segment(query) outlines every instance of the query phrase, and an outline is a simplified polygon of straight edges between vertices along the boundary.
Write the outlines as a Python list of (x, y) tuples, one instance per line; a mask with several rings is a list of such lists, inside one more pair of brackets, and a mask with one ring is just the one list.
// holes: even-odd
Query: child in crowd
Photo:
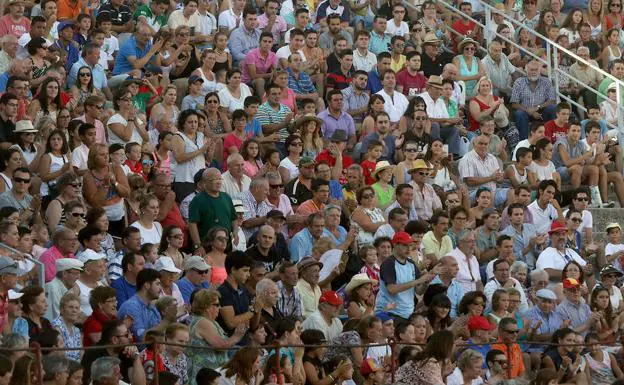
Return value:
[(529, 171), (528, 167), (532, 164), (532, 151), (528, 148), (519, 148), (516, 152), (516, 158), (513, 163), (508, 166), (505, 172), (505, 177), (509, 179), (511, 183), (514, 188), (519, 186), (528, 184), (528, 175)]
[(125, 149), (122, 143), (115, 143), (109, 146), (109, 152), (112, 165), (119, 165), (123, 170), (126, 176), (133, 174), (129, 166), (125, 163), (127, 159)]
[(302, 109), (299, 110), (299, 114), (294, 118), (296, 119), (302, 116), (304, 116), (310, 114), (317, 115), (316, 103), (314, 100), (310, 99), (303, 99), (305, 100), (301, 101)]
[(586, 106), (587, 110), (587, 119), (585, 119), (581, 122), (582, 128), (581, 133), (581, 137), (584, 138), (586, 137), (585, 128), (586, 124), (591, 121), (599, 123), (600, 129), (600, 138), (602, 139), (606, 134), (608, 130), (607, 121), (603, 118), (600, 106), (594, 104)]
[(119, 42), (116, 35), (112, 34), (112, 19), (110, 13), (102, 13), (97, 16), (97, 21), (96, 26), (100, 28), (105, 34), (105, 38), (104, 43), (102, 49), (107, 53), (108, 57), (108, 69), (112, 69), (114, 64), (115, 58), (119, 50)]
[(74, 35), (73, 40), (79, 45), (79, 49), (82, 50), (87, 42), (89, 36), (89, 32), (91, 28), (91, 18), (88, 14), (82, 13), (77, 16), (77, 30)]
[(87, 123), (82, 123), (78, 129), (78, 134), (82, 143), (81, 145), (72, 150), (71, 163), (75, 171), (80, 177), (88, 171), (87, 162), (90, 148), (96, 141), (97, 130), (94, 125)]
[(181, 110), (192, 109), (198, 109), (204, 105), (204, 96), (202, 93), (202, 87), (204, 82), (203, 78), (193, 74), (188, 79), (188, 94), (183, 98), (181, 106)]
[(147, 182), (150, 180), (153, 174), (154, 168), (153, 169), (154, 163), (154, 158), (153, 154), (145, 152), (144, 151), (141, 155), (141, 168), (142, 166), (141, 174), (146, 181)]
[(359, 257), (363, 264), (364, 265), (359, 272), (367, 275), (371, 279), (377, 281), (377, 284), (373, 285), (373, 291), (376, 295), (379, 289), (380, 273), (380, 268), (378, 264), (377, 251), (375, 247), (370, 245), (366, 245), (359, 249)]
[(155, 245), (151, 243), (146, 243), (141, 246), (140, 253), (144, 258), (145, 260), (145, 268), (153, 268), (154, 264), (158, 258), (158, 255), (156, 245)]
[(621, 230), (621, 226), (617, 223), (609, 223), (606, 227), (607, 237), (609, 242), (606, 244), (604, 253), (606, 258), (607, 262), (613, 264), (618, 270), (623, 271), (622, 257), (624, 257), (624, 244), (622, 243)]
[(370, 140), (368, 148), (364, 156), (364, 160), (360, 164), (363, 169), (364, 180), (366, 185), (371, 185), (376, 182), (372, 177), (372, 172), (373, 172), (378, 161), (382, 155), (384, 146), (383, 143), (377, 140)]
[(262, 126), (259, 120), (255, 117), (258, 111), (259, 106), (261, 103), (260, 99), (255, 96), (250, 96), (245, 98), (244, 105), (244, 110), (247, 115), (247, 123), (245, 127), (245, 133), (247, 137), (253, 137), (257, 139), (263, 136)]
[(145, 350), (141, 351), (141, 358), (145, 372), (147, 383), (150, 384), (154, 380), (155, 368), (157, 364), (159, 373), (167, 370), (162, 357), (165, 345), (161, 343), (164, 339), (165, 335), (164, 332), (156, 330), (149, 330), (145, 333), (144, 342), (148, 344)]
[(49, 233), (46, 225), (42, 224), (35, 224), (31, 227), (32, 241), (33, 243), (32, 254), (35, 259), (39, 259), (39, 258), (47, 249), (46, 245), (48, 244), (49, 240)]
[(129, 142), (131, 143), (126, 144), (125, 149), (126, 159), (124, 163), (129, 169), (130, 173), (137, 174), (141, 175), (143, 170), (141, 163), (141, 147), (138, 143), (134, 142)]

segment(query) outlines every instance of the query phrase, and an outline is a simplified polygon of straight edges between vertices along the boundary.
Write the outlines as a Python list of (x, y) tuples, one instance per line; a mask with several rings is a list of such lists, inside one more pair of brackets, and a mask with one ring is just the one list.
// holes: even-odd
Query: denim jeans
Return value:
[[(518, 109), (514, 111), (514, 116), (517, 128), (520, 136), (520, 140), (528, 139), (529, 127), (529, 121), (535, 121), (535, 119), (529, 116), (527, 112)], [(550, 105), (543, 108), (541, 115), (542, 116), (541, 121), (544, 122), (555, 119), (556, 115), (556, 105)]]

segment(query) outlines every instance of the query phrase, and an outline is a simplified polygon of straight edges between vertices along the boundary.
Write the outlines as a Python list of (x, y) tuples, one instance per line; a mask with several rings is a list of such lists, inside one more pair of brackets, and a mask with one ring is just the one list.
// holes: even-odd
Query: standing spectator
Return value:
[(159, 297), (161, 292), (160, 277), (160, 273), (152, 269), (143, 269), (137, 276), (137, 293), (121, 305), (119, 311), (119, 318), (122, 319), (127, 316), (130, 316), (132, 320), (131, 332), (137, 340), (142, 340), (143, 336), (147, 330), (160, 323), (161, 318), (160, 314), (156, 308), (151, 302)]
[(410, 251), (410, 247), (414, 242), (412, 238), (405, 232), (397, 232), (392, 239), (394, 253), (392, 258), (387, 258), (382, 264), (380, 268), (380, 290), (377, 297), (376, 304), (376, 311), (385, 311), (392, 302), (397, 306), (387, 311), (396, 316), (406, 319), (413, 313), (415, 306), (414, 300), (416, 292), (424, 291), (424, 286), (430, 282), (434, 276), (430, 273), (426, 273), (421, 276), (419, 269), (412, 260), (408, 258)]

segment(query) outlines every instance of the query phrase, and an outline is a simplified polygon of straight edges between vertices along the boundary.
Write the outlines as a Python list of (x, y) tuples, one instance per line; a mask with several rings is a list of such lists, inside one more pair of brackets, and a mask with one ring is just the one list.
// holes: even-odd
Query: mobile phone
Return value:
[(194, 27), (190, 27), (190, 36), (195, 36), (195, 27), (193, 26)]

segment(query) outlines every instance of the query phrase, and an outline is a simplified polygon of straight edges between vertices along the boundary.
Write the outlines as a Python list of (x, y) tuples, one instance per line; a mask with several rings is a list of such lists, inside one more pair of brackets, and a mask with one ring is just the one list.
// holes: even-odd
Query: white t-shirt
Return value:
[(109, 140), (109, 144), (119, 143), (124, 145), (128, 143), (135, 142), (141, 145), (143, 144), (143, 140), (136, 128), (134, 128), (131, 136), (130, 140), (126, 141), (123, 140), (113, 132), (110, 128), (110, 124), (120, 124), (126, 126), (128, 125), (128, 121), (124, 117), (119, 114), (114, 114), (107, 122), (107, 129)]
[(280, 162), (280, 166), (283, 167), (289, 171), (290, 179), (298, 178), (299, 174), (299, 170), (297, 166), (287, 157), (286, 157)]
[[(620, 251), (624, 251), (624, 244), (616, 244), (608, 243), (605, 247), (605, 256), (607, 256), (611, 255)], [(621, 271), (623, 270), (623, 267), (618, 257), (617, 259), (613, 261), (613, 264), (615, 268)]]
[(240, 98), (236, 98), (232, 95), (227, 87), (225, 87), (218, 91), (218, 94), (220, 101), (221, 106), (228, 109), (229, 112), (231, 113), (238, 109), (244, 109), (244, 102), (247, 97), (252, 95), (251, 91), (247, 85), (241, 82), (240, 87)]
[(220, 13), (218, 19), (218, 24), (220, 28), (226, 28), (231, 31), (237, 27), (237, 20), (239, 26), (243, 25), (243, 11), (238, 17), (233, 13), (232, 9), (230, 9)]
[[(276, 51), (276, 56), (279, 62), (279, 59), (286, 59), (286, 61), (291, 54), (290, 45), (286, 45), (280, 48), (279, 48), (277, 52)], [(298, 53), (299, 53), (304, 63), (306, 60), (305, 56), (302, 50), (299, 50)]]
[(110, 37), (105, 38), (102, 48), (107, 54), (108, 56), (108, 60), (113, 60), (114, 58), (113, 56), (115, 52), (119, 50), (119, 43), (117, 37), (111, 35)]
[(548, 268), (556, 270), (561, 271), (569, 261), (569, 260), (573, 260), (577, 262), (582, 266), (585, 266), (587, 264), (573, 249), (567, 248), (565, 251), (565, 258), (555, 247), (548, 247), (540, 254), (537, 260), (536, 265), (536, 269), (544, 269)]
[(409, 34), (409, 28), (408, 24), (404, 21), (401, 21), (399, 26), (397, 27), (393, 19), (391, 19), (387, 21), (387, 25), (385, 33), (386, 33), (393, 36), (397, 35), (398, 36), (408, 36)]
[(399, 122), (401, 118), (404, 114), (408, 107), (409, 103), (408, 98), (401, 93), (394, 91), (392, 97), (388, 95), (383, 89), (375, 93), (383, 97), (384, 101), (384, 108), (385, 112), (389, 115), (390, 121), (393, 123)]
[(72, 152), (71, 165), (75, 167), (79, 170), (88, 170), (87, 164), (89, 149), (86, 145), (82, 144), (75, 148)]
[(553, 180), (553, 173), (557, 171), (552, 161), (549, 161), (548, 166), (541, 166), (534, 162), (533, 161), (529, 167), (530, 171), (536, 174), (537, 181), (548, 180)]
[[(589, 228), (593, 228), (593, 217), (591, 212), (587, 210), (583, 210), (582, 213), (582, 222), (578, 229), (582, 236), (583, 234), (584, 229)], [(567, 209), (563, 211), (563, 216), (565, 217), (570, 209)]]
[(162, 225), (158, 222), (153, 222), (152, 228), (148, 229), (144, 227), (137, 221), (129, 226), (134, 227), (140, 231), (141, 239), (141, 243), (142, 245), (146, 243), (158, 244), (160, 243), (163, 231), (162, 230)]

